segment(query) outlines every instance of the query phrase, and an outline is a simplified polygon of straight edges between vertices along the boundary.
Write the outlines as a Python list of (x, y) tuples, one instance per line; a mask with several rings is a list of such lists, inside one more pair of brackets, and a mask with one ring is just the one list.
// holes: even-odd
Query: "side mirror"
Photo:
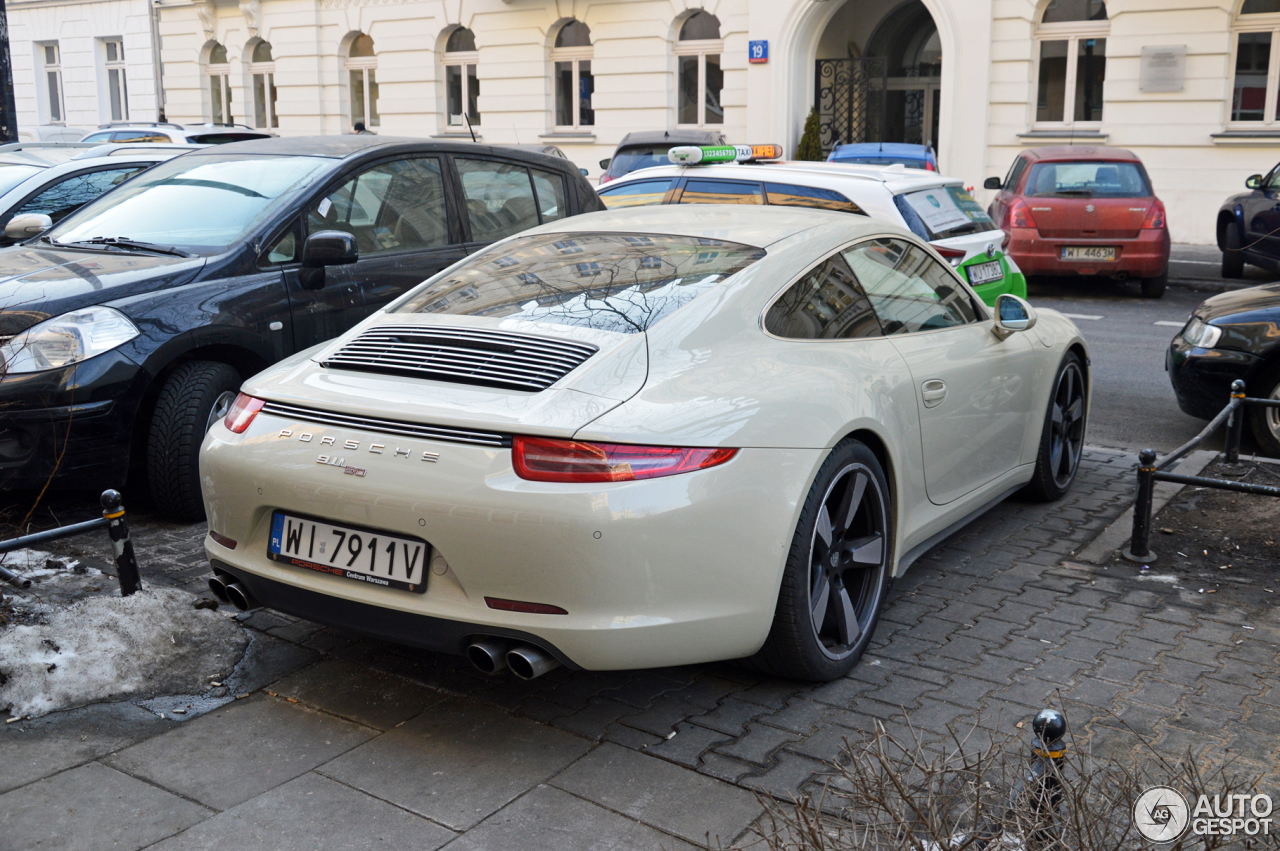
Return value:
[(611, 163), (611, 156), (610, 158), (606, 158), (599, 161), (599, 165), (601, 169), (607, 170)]
[(49, 216), (42, 214), (27, 214), (12, 218), (5, 227), (4, 234), (6, 238), (15, 241), (23, 241), (41, 233), (52, 227), (52, 221)]
[(358, 243), (353, 235), (342, 231), (330, 230), (315, 233), (309, 236), (304, 243), (302, 262), (303, 268), (321, 268), (329, 266), (355, 264), (359, 258)]
[(983, 185), (984, 189), (993, 190), (999, 190), (1003, 188), (1001, 178), (995, 177), (990, 177), (985, 180)]
[(1255, 174), (1248, 177), (1245, 182), (1246, 188), (1253, 190), (1261, 188), (1262, 175), (1258, 174)]
[(1020, 297), (1009, 294), (1003, 294), (997, 297), (995, 308), (995, 326), (994, 331), (999, 338), (1004, 339), (1016, 332), (1029, 330), (1036, 324), (1037, 315), (1033, 307)]
[(586, 168), (580, 168), (579, 170), (584, 177), (588, 176), (589, 172)]

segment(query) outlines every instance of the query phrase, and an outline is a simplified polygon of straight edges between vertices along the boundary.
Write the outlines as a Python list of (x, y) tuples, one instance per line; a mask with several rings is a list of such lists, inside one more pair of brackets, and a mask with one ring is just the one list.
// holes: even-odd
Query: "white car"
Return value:
[(1014, 260), (1003, 251), (1009, 237), (991, 220), (982, 206), (969, 194), (961, 180), (897, 164), (888, 166), (766, 161), (653, 167), (636, 171), (597, 190), (601, 198), (609, 208), (661, 204), (783, 205), (835, 210), (868, 216), (905, 227), (934, 246), (965, 278), (989, 306), (1004, 292), (1027, 298), (1026, 280)]
[(259, 130), (240, 124), (211, 123), (184, 125), (162, 122), (116, 122), (101, 126), (83, 136), (80, 141), (94, 144), (119, 143), (141, 144), (150, 143), (189, 144), (220, 144), (272, 137), (277, 134), (264, 130)]
[(1023, 487), (1044, 499), (1058, 498), (1072, 483), (1081, 454), (1089, 397), (1087, 345), (1068, 318), (1005, 295), (995, 317), (958, 275), (908, 230), (839, 213), (788, 208), (650, 207), (588, 214), (542, 225), (468, 256), (338, 338), (286, 360), (246, 381), (230, 412), (207, 433), (200, 456), (214, 592), (242, 607), (264, 606), (414, 646), (468, 655), (482, 668), (532, 677), (559, 663), (592, 670), (654, 667), (749, 657), (781, 675), (824, 681), (847, 673), (870, 639), (890, 579), (966, 521)]

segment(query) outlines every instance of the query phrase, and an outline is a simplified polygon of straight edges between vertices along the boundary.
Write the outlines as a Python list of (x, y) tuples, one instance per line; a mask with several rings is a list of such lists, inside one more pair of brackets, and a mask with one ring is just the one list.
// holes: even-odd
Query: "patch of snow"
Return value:
[(1169, 584), (1175, 584), (1180, 581), (1178, 577), (1173, 575), (1165, 575), (1146, 573), (1139, 573), (1136, 578), (1142, 581), (1151, 581)]
[(0, 555), (0, 565), (20, 575), (25, 579), (36, 579), (64, 573), (78, 565), (78, 560), (63, 556), (59, 556), (44, 551), (26, 548), (17, 550)]
[(98, 701), (137, 696), (203, 691), (210, 671), (231, 670), (249, 642), (242, 627), (215, 611), (192, 608), (195, 596), (179, 589), (151, 588), (127, 597), (101, 596), (88, 598), (47, 614), (42, 624), (7, 627), (0, 642), (0, 673), (8, 679), (0, 687), (0, 708), (8, 707), (13, 716), (37, 716)]

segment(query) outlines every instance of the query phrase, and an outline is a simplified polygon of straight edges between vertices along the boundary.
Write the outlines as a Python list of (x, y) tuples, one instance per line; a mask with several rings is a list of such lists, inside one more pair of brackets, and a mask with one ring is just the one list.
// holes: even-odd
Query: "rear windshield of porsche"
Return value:
[(1140, 164), (1132, 161), (1078, 161), (1074, 162), (1042, 162), (1032, 165), (1024, 195), (1034, 197), (1149, 197), (1153, 194), (1145, 172)]
[(494, 246), (417, 289), (391, 312), (508, 317), (625, 333), (640, 333), (708, 290), (766, 255), (762, 248), (716, 239), (662, 235), (615, 233), (575, 233), (530, 236)]

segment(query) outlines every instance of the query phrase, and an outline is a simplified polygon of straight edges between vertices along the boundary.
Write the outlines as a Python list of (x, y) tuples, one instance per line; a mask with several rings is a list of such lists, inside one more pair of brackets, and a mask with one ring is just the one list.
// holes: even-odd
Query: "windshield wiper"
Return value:
[(67, 243), (60, 243), (49, 240), (51, 244), (58, 245), (79, 246), (77, 245), (114, 247), (126, 250), (134, 250), (183, 257), (191, 257), (196, 255), (189, 252), (170, 246), (163, 246), (148, 242), (132, 240), (126, 237), (95, 237), (90, 239)]

